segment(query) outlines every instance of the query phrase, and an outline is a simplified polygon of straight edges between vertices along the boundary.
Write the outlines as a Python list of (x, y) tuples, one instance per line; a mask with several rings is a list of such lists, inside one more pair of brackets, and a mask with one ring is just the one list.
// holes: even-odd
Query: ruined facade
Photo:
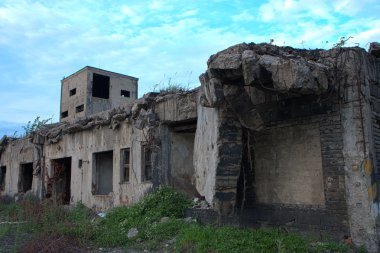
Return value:
[[(174, 94), (148, 93), (139, 99), (112, 104), (108, 107), (94, 106), (95, 100), (87, 99), (84, 108), (88, 113), (41, 129), (26, 139), (3, 138), (0, 143), (1, 159), (1, 194), (20, 195), (30, 192), (42, 199), (54, 197), (67, 204), (79, 201), (90, 207), (101, 209), (134, 203), (152, 189), (160, 185), (170, 185), (192, 197), (204, 198), (213, 210), (193, 210), (193, 215), (198, 215), (200, 219), (218, 217), (219, 221), (245, 226), (281, 226), (291, 229), (332, 235), (336, 238), (351, 237), (356, 246), (364, 245), (370, 252), (378, 252), (378, 240), (376, 222), (379, 214), (378, 191), (378, 173), (380, 169), (380, 75), (379, 44), (373, 43), (368, 53), (360, 48), (336, 48), (329, 50), (302, 50), (265, 44), (250, 43), (233, 46), (210, 57), (207, 71), (200, 76), (201, 87), (190, 92)], [(72, 82), (62, 86), (62, 94), (70, 93)], [(89, 85), (85, 94), (92, 98)]]

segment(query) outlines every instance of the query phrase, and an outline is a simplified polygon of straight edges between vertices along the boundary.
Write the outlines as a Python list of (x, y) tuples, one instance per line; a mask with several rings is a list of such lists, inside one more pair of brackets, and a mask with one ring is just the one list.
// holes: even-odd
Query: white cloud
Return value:
[(121, 8), (121, 12), (127, 17), (129, 18), (129, 22), (133, 25), (139, 25), (143, 20), (143, 16), (138, 13), (130, 7), (126, 5), (123, 5)]
[(243, 22), (250, 21), (254, 20), (254, 16), (246, 10), (243, 11), (239, 13), (240, 14), (234, 15), (232, 16), (232, 20), (235, 22)]
[[(205, 71), (208, 56), (234, 44), (253, 41), (257, 43), (274, 39), (276, 44), (308, 48), (327, 46), (321, 42), (329, 40), (332, 45), (341, 36), (349, 35), (354, 36), (353, 43), (359, 42), (364, 46), (366, 40), (380, 40), (378, 16), (352, 19), (343, 24), (338, 22), (334, 15), (335, 5), (328, 6), (326, 0), (312, 6), (309, 1), (289, 1), (271, 0), (259, 7), (244, 7), (240, 1), (203, 1), (196, 4), (174, 0), (154, 0), (147, 3), (140, 1), (115, 1), (111, 4), (105, 4), (101, 1), (59, 1), (37, 2), (29, 0), (4, 0), (0, 5), (0, 69), (1, 73), (0, 84), (1, 91), (0, 98), (4, 105), (0, 110), (0, 120), (9, 119), (9, 121), (25, 122), (39, 115), (58, 115), (59, 105), (60, 80), (86, 65), (102, 68), (121, 73), (139, 77), (139, 95), (151, 91), (156, 83), (166, 83), (170, 77), (176, 82), (194, 87), (198, 85), (198, 75)], [(266, 20), (262, 23), (257, 16)], [(228, 7), (219, 9), (223, 4)], [(347, 7), (341, 6), (341, 12)], [(322, 18), (323, 24), (318, 23)], [(13, 100), (17, 97), (17, 103)]]

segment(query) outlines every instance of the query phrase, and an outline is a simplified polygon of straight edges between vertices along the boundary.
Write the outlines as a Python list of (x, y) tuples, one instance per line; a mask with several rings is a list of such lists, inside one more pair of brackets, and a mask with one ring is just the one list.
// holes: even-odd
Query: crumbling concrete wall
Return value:
[[(30, 138), (23, 138), (14, 140), (10, 139), (8, 143), (2, 153), (0, 161), (1, 166), (5, 166), (7, 171), (5, 181), (5, 188), (2, 194), (12, 196), (17, 195), (22, 192), (22, 185), (21, 187), (20, 182), (22, 175), (21, 168), (23, 164), (33, 164), (34, 150)], [(41, 186), (40, 182), (41, 176), (39, 172), (33, 166), (33, 172), (32, 187), (29, 192), (34, 195), (38, 196), (40, 192)]]
[[(135, 129), (126, 121), (121, 121), (116, 129), (110, 128), (110, 125), (98, 126), (89, 130), (78, 131), (62, 135), (61, 139), (56, 143), (45, 145), (45, 156), (47, 161), (67, 157), (71, 157), (72, 161), (71, 172), (71, 203), (82, 202), (87, 206), (99, 209), (105, 209), (122, 204), (127, 205), (137, 202), (143, 196), (152, 188), (152, 183), (148, 181), (142, 181), (141, 174), (141, 166), (142, 152), (141, 147), (146, 140), (142, 130)], [(106, 195), (98, 194), (98, 187), (96, 179), (98, 171), (95, 167), (95, 154), (101, 152), (106, 152), (113, 151), (112, 170), (112, 192)], [(130, 148), (131, 153), (130, 158), (131, 162), (129, 182), (121, 182), (121, 149)], [(47, 176), (51, 177), (53, 172), (51, 167), (51, 163), (47, 162)], [(79, 166), (79, 160), (83, 165)]]
[[(377, 238), (375, 224), (377, 201), (373, 173), (372, 159), (374, 155), (374, 151), (369, 90), (370, 84), (379, 82), (378, 73), (374, 58), (359, 48), (338, 48), (330, 50), (297, 50), (293, 48), (251, 43), (233, 46), (210, 57), (207, 71), (200, 78), (202, 84), (198, 117), (203, 117), (203, 112), (207, 110), (215, 112), (218, 117), (212, 124), (203, 124), (197, 129), (196, 146), (198, 150), (209, 150), (210, 143), (202, 140), (204, 133), (209, 133), (218, 128), (214, 144), (225, 145), (224, 140), (229, 140), (229, 148), (241, 158), (225, 164), (219, 161), (227, 160), (222, 152), (206, 153), (210, 156), (207, 160), (195, 158), (196, 178), (212, 178), (208, 181), (202, 180), (196, 183), (199, 191), (206, 195), (204, 189), (208, 189), (206, 199), (222, 214), (232, 214), (239, 208), (250, 206), (252, 211), (247, 210), (245, 218), (249, 217), (274, 225), (285, 225), (300, 228), (334, 231), (335, 235), (351, 236), (356, 245), (365, 245), (370, 252), (377, 252)], [(241, 138), (230, 138), (228, 127), (220, 122), (236, 122), (234, 133), (240, 133)], [(278, 129), (285, 124), (289, 126), (286, 132)], [(297, 131), (297, 138), (291, 137), (293, 131)], [(308, 124), (307, 130), (297, 129)], [(316, 133), (310, 137), (307, 131)], [(229, 164), (235, 165), (239, 164), (240, 169)], [(288, 217), (288, 221), (280, 217)], [(284, 155), (293, 150), (292, 154)], [(253, 148), (251, 144), (254, 135)], [(291, 185), (298, 185), (296, 189)]]

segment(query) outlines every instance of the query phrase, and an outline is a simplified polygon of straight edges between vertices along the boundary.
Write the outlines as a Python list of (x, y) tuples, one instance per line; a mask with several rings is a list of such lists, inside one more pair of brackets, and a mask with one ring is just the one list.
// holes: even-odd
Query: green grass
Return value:
[[(190, 206), (191, 202), (183, 196), (172, 189), (163, 187), (158, 189), (146, 197), (140, 202), (129, 207), (115, 207), (107, 213), (105, 218), (100, 218), (89, 209), (82, 204), (77, 204), (67, 210), (50, 202), (39, 203), (31, 201), (27, 201), (20, 203), (0, 204), (0, 221), (26, 221), (16, 225), (0, 225), (0, 240), (6, 236), (11, 236), (15, 238), (14, 252), (21, 249), (41, 249), (44, 243), (36, 244), (42, 241), (53, 241), (57, 238), (66, 238), (60, 242), (68, 245), (58, 245), (62, 247), (70, 246), (71, 238), (76, 238), (76, 243), (83, 246), (94, 245), (98, 247), (116, 247), (133, 248), (143, 250), (160, 250), (166, 252), (235, 252), (239, 253), (250, 252), (270, 253), (275, 252), (307, 252), (311, 253), (334, 252), (348, 252), (349, 246), (331, 242), (315, 243), (310, 239), (278, 229), (242, 229), (225, 226), (219, 227), (202, 225), (195, 222), (186, 222), (183, 218), (185, 209)], [(137, 236), (128, 239), (128, 231), (132, 228), (137, 228), (139, 232)], [(25, 244), (25, 235), (30, 235), (39, 240), (30, 241)]]
[(193, 225), (183, 228), (177, 239), (175, 246), (177, 252), (217, 252), (224, 253), (234, 252), (238, 253), (251, 252), (269, 253), (276, 252), (280, 253), (285, 252), (303, 253), (308, 252), (312, 253), (321, 252), (347, 252), (350, 248), (345, 245), (334, 243), (321, 244), (317, 247), (311, 246), (310, 241), (294, 233), (289, 233), (279, 229), (242, 229), (230, 227), (224, 227), (204, 226), (197, 224), (191, 224)]

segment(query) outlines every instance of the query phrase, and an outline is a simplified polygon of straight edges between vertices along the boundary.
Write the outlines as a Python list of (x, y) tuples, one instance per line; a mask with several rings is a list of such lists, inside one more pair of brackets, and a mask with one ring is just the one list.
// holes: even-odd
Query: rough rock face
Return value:
[[(310, 57), (300, 54), (291, 48), (281, 48), (266, 44), (247, 44), (243, 43), (229, 48), (211, 56), (208, 62), (208, 66), (207, 77), (201, 75), (201, 82), (211, 87), (217, 87), (220, 82), (224, 84), (234, 84), (247, 85), (282, 93), (292, 93), (300, 95), (309, 94), (318, 94), (326, 92), (329, 84), (328, 71), (328, 66), (314, 60)], [(215, 91), (213, 97), (220, 98), (219, 89), (210, 89), (211, 92)], [(317, 49), (314, 53), (318, 53)]]

